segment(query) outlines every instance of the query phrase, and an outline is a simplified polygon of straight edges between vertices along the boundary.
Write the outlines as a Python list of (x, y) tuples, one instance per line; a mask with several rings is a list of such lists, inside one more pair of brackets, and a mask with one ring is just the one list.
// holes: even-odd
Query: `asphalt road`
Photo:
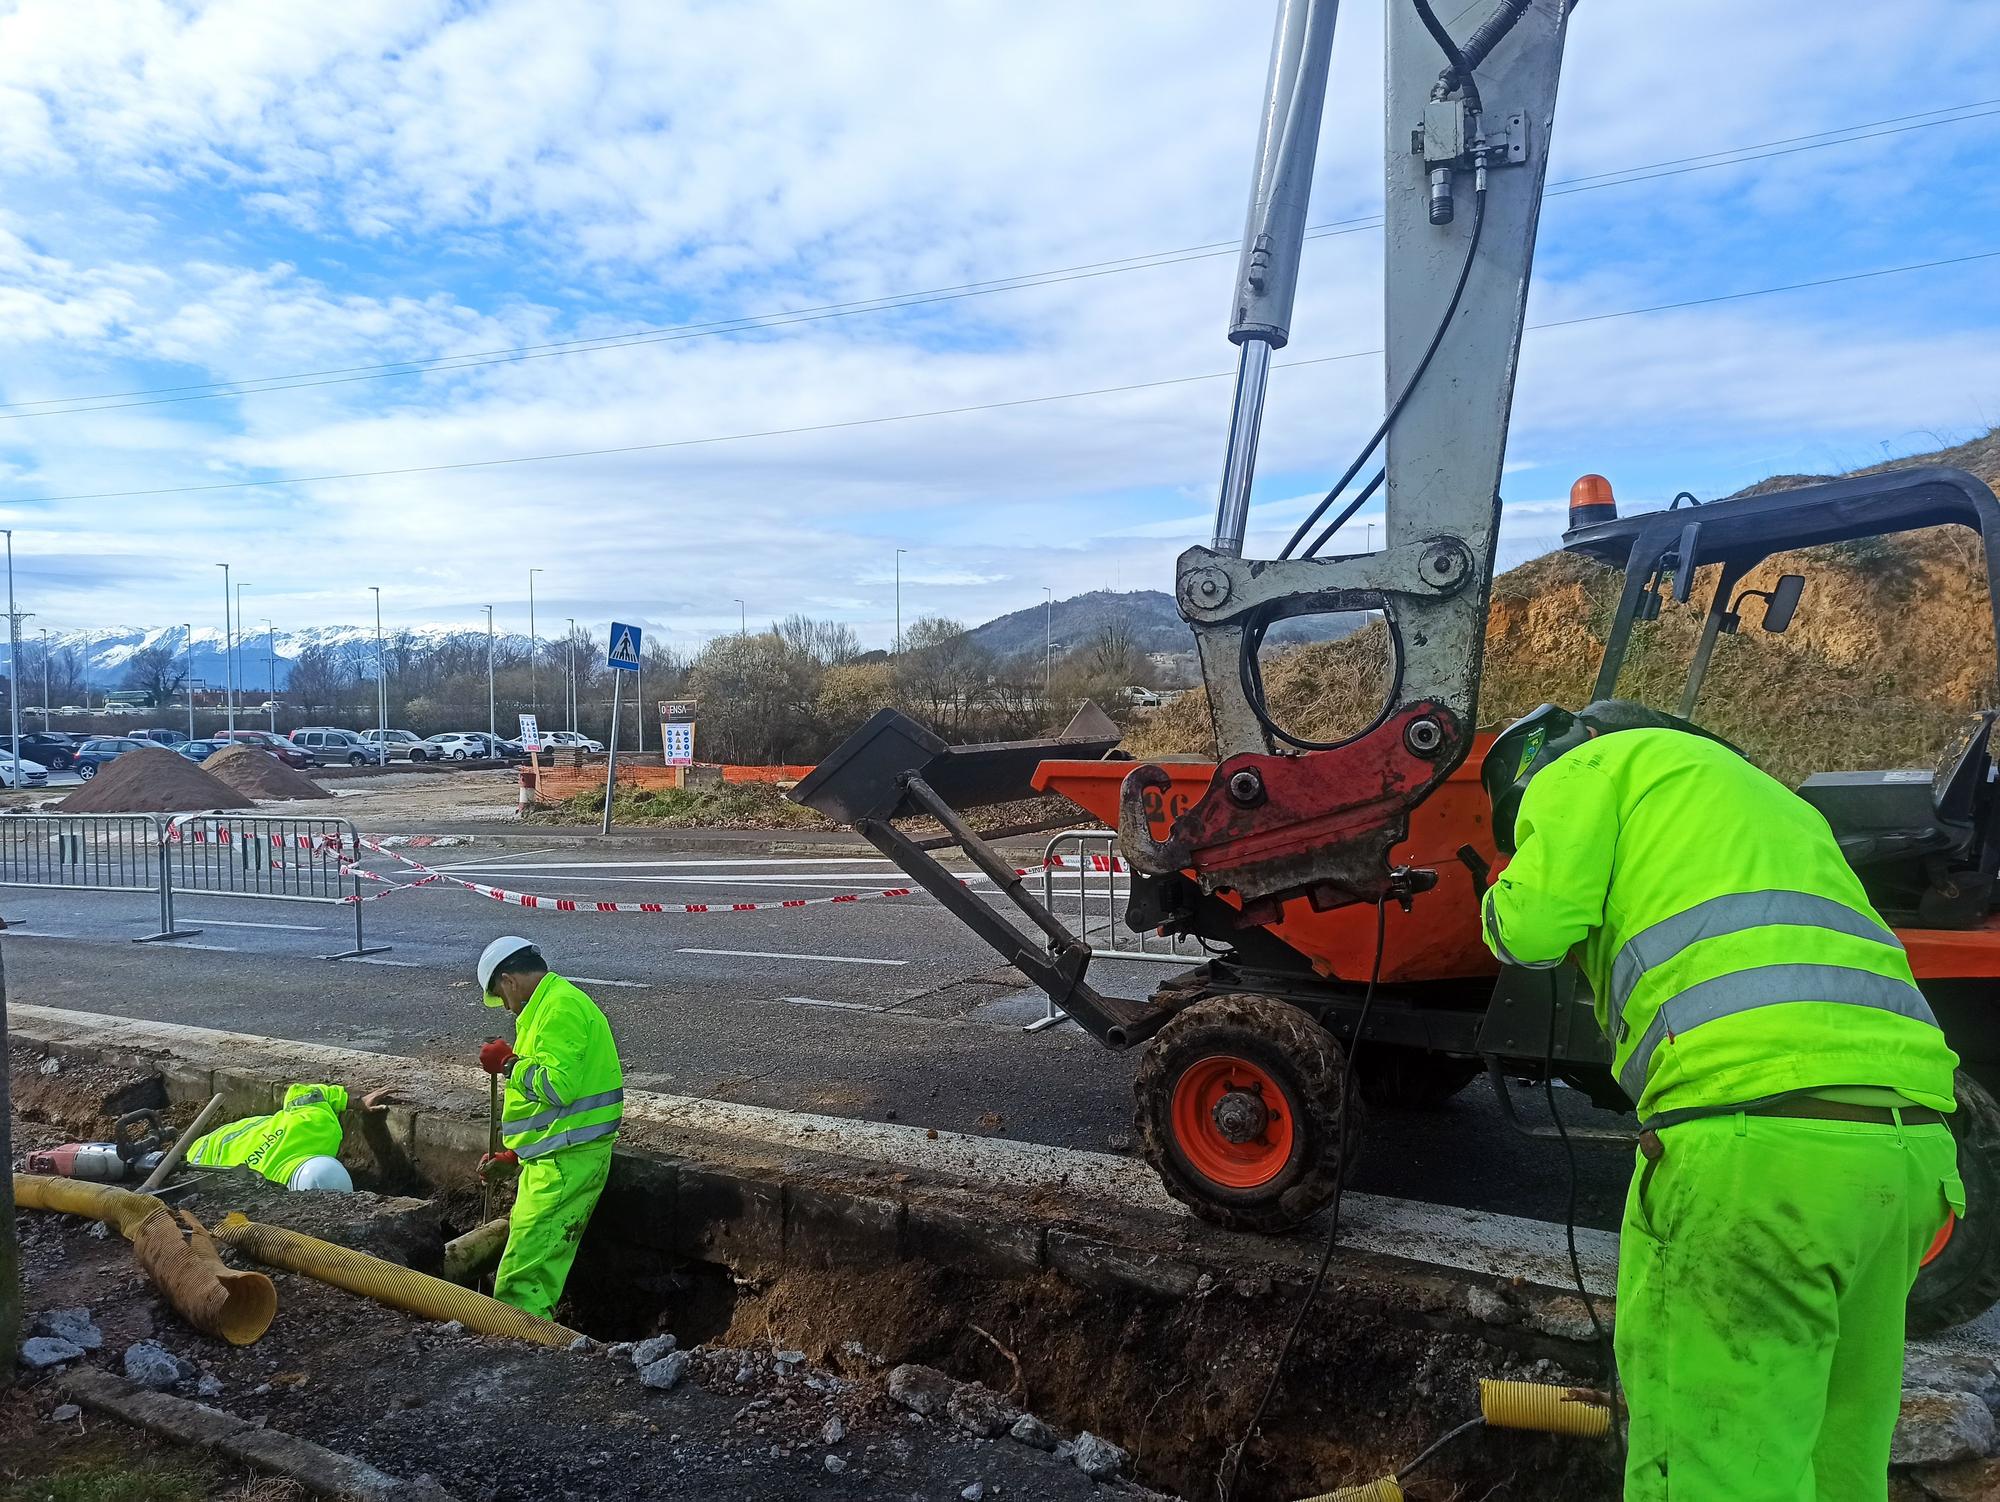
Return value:
[[(751, 912), (615, 916), (502, 906), (464, 889), (432, 884), (364, 905), (366, 941), (388, 951), (331, 963), (318, 957), (352, 945), (354, 909), (266, 900), (177, 897), (178, 925), (202, 931), (184, 941), (134, 945), (157, 928), (156, 900), (140, 894), (0, 889), (9, 995), (21, 1001), (405, 1054), (469, 1058), (500, 1021), (477, 1003), (470, 969), (485, 941), (509, 930), (536, 940), (556, 968), (592, 991), (612, 1019), (632, 1084), (696, 1096), (1109, 1151), (1129, 1149), (1133, 1056), (1109, 1052), (1071, 1025), (1025, 1034), (1044, 1004), (927, 896)], [(408, 852), (458, 876), (550, 897), (715, 905), (864, 892), (903, 881), (879, 858), (595, 854), (572, 847), (489, 856), (450, 850)], [(1373, 1115), (1353, 1185), (1373, 1193), (1560, 1220), (1568, 1186), (1562, 1150), (1511, 1134), (1484, 1084), (1477, 1081), (1441, 1110)], [(1581, 1223), (1614, 1226), (1629, 1164), (1618, 1150), (1579, 1148)], [(1169, 966), (1100, 961), (1091, 974), (1102, 989), (1140, 996), (1173, 971)], [(1605, 1120), (1564, 1091), (1572, 1121)], [(415, 873), (377, 856), (368, 866), (406, 881)]]

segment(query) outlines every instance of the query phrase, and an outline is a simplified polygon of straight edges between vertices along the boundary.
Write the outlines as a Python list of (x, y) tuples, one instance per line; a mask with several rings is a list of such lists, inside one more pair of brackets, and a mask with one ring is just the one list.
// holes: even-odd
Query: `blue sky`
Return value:
[[(391, 624), (483, 623), (482, 604), (525, 630), (528, 568), (538, 566), (539, 621), (641, 619), (681, 641), (797, 610), (842, 618), (881, 645), (893, 631), (895, 549), (903, 548), (903, 610), (973, 620), (1092, 587), (1171, 587), (1174, 553), (1207, 535), (1230, 395), (1226, 380), (605, 457), (276, 487), (52, 500), (764, 433), (1227, 371), (1228, 254), (883, 312), (412, 375), (196, 400), (203, 384), (360, 367), (782, 312), (1228, 241), (1239, 230), (1269, 33), (1262, 5), (692, 3), (633, 0), (158, 4), (145, 0), (29, 0), (0, 10), (0, 404), (0, 524), (16, 527), (17, 586), (35, 627), (221, 622), (219, 560), (248, 582), (245, 617), (290, 628), (363, 621), (378, 583)], [(1553, 198), (1543, 219), (1531, 324), (2000, 250), (2000, 190), (1988, 169), (2000, 131), (2000, 7), (1959, 0), (1879, 5), (1588, 2), (1574, 16), (1551, 178), (1574, 178), (1986, 102), (1968, 118)], [(1529, 334), (1509, 450), (1502, 565), (1552, 545), (1569, 480), (1601, 469), (1629, 503), (1727, 491), (1775, 471), (1829, 471), (1970, 436), (2000, 419), (2000, 261), (1979, 262)], [(1371, 356), (1276, 375), (1250, 546), (1269, 550), (1380, 416), (1380, 367)], [(1380, 9), (1355, 0), (1342, 15), (1312, 221), (1379, 212)], [(1313, 243), (1288, 355), (1307, 359), (1380, 345), (1381, 236), (1365, 230)]]

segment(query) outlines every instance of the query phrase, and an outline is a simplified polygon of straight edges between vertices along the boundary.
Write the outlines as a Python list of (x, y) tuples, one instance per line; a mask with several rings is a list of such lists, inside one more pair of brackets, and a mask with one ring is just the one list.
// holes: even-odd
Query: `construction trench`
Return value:
[[(1117, 1180), (1035, 1178), (1032, 1166), (997, 1184), (984, 1161), (1000, 1144), (896, 1127), (924, 1146), (902, 1167), (843, 1138), (875, 1127), (800, 1116), (786, 1135), (743, 1131), (726, 1106), (635, 1093), (609, 1183), (556, 1318), (601, 1344), (672, 1334), (691, 1359), (678, 1392), (644, 1387), (621, 1348), (560, 1351), (462, 1333), (281, 1271), (271, 1333), (240, 1350), (193, 1335), (131, 1270), (126, 1248), (75, 1219), (22, 1211), (28, 1310), (87, 1304), (103, 1319), (109, 1352), (141, 1329), (198, 1367), (209, 1402), (248, 1424), (308, 1439), (380, 1472), (464, 1498), (552, 1496), (1215, 1496), (1228, 1449), (1244, 1428), (1312, 1272), (1317, 1239), (1234, 1236), (1149, 1204)], [(156, 1093), (181, 1121), (217, 1092), (227, 1119), (270, 1110), (291, 1079), (394, 1080), (405, 1102), (376, 1117), (350, 1113), (344, 1156), (366, 1194), (290, 1195), (241, 1170), (197, 1178), (179, 1205), (213, 1226), (231, 1209), (435, 1273), (447, 1240), (480, 1220), (475, 1163), (486, 1142), (484, 1090), (470, 1071), (337, 1049), (23, 1007), (12, 1018), (16, 1151), (105, 1133), (108, 1114)], [(1286, 1377), (1242, 1466), (1241, 1499), (1299, 1498), (1385, 1476), (1477, 1412), (1480, 1377), (1598, 1385), (1604, 1365), (1574, 1290), (1343, 1248), (1303, 1328)], [(1457, 1440), (1408, 1483), (1411, 1498), (1615, 1497), (1615, 1452), (1607, 1441), (1489, 1430)], [(2000, 1402), (2000, 1369), (1988, 1354), (1913, 1355), (1912, 1384), (1942, 1394), (1939, 1432), (1963, 1430), (1965, 1404)], [(1949, 1462), (1898, 1474), (1903, 1499), (1990, 1496), (1997, 1466), (1931, 1439), (1927, 1457)], [(74, 1371), (55, 1380), (85, 1407), (109, 1402), (116, 1379)], [(1074, 1452), (1086, 1433), (1125, 1452), (1117, 1469), (1086, 1476)], [(1018, 1413), (1040, 1419), (1052, 1453), (1008, 1436)], [(133, 1296), (103, 1304), (107, 1280), (124, 1273)]]

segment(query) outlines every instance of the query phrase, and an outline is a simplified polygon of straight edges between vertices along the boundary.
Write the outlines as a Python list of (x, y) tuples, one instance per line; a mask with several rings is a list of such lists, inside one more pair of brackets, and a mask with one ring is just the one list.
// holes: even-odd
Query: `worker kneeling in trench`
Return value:
[[(274, 1113), (234, 1121), (205, 1134), (190, 1146), (185, 1160), (191, 1165), (205, 1167), (249, 1166), (270, 1181), (296, 1191), (352, 1191), (352, 1178), (337, 1156), (343, 1141), (341, 1119), (350, 1099), (344, 1086), (329, 1083), (296, 1083), (288, 1087), (281, 1108)], [(386, 1087), (364, 1096), (359, 1105), (365, 1111), (380, 1110), (390, 1094)]]
[[(608, 1020), (592, 999), (570, 982), (550, 972), (540, 952), (527, 939), (507, 935), (488, 944), (478, 960), (477, 977), (485, 1005), (504, 1008), (516, 1018), (516, 1040), (492, 1039), (480, 1050), (482, 1068), (505, 1083), (499, 1160), (519, 1165), (520, 1176), (506, 1246), (495, 1277), (494, 1297), (538, 1317), (548, 1317), (562, 1291), (587, 1224), (608, 1177), (615, 1137), (622, 1119), (622, 1070)], [(498, 1165), (482, 1159), (482, 1174)]]
[(1823, 816), (1724, 742), (1638, 705), (1603, 700), (1576, 715), (1545, 705), (1498, 737), (1482, 765), (1498, 847), (1513, 857), (1483, 900), (1484, 935), (1501, 962), (1548, 970), (1576, 954), (1643, 1129), (1621, 1237), (1615, 1354), (1631, 1407), (1626, 1502), (1698, 1497), (1703, 1502), (1881, 1502), (1901, 1396), (1907, 1299), (1928, 1245), (1966, 1202), (1948, 1127), (1956, 1063), (1895, 935), (1872, 908)]

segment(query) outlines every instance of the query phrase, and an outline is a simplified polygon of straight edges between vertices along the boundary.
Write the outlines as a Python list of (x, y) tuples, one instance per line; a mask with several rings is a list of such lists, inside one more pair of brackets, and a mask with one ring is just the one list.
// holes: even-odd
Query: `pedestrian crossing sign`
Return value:
[(641, 628), (613, 621), (610, 628), (608, 658), (609, 668), (636, 672), (640, 666)]

